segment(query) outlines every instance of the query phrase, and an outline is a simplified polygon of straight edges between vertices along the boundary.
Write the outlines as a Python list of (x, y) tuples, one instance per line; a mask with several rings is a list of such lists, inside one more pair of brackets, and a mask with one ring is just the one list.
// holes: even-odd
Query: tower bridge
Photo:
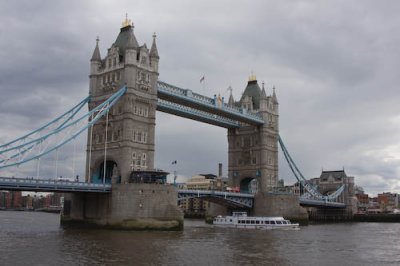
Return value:
[[(140, 46), (135, 36), (133, 24), (126, 18), (115, 41), (107, 51), (105, 57), (101, 57), (98, 38), (90, 62), (89, 89), (89, 97), (66, 113), (40, 128), (20, 138), (0, 146), (0, 169), (12, 166), (18, 166), (32, 160), (38, 160), (44, 155), (54, 151), (87, 130), (85, 183), (73, 182), (65, 183), (25, 180), (18, 181), (0, 178), (0, 189), (30, 189), (38, 191), (61, 191), (70, 192), (64, 202), (63, 223), (92, 223), (96, 225), (120, 228), (151, 228), (176, 229), (182, 227), (183, 217), (182, 211), (176, 206), (178, 198), (194, 197), (196, 192), (178, 191), (172, 186), (157, 184), (140, 183), (140, 176), (132, 184), (131, 173), (154, 172), (155, 132), (156, 110), (167, 113), (226, 128), (228, 137), (228, 176), (232, 186), (241, 188), (244, 193), (252, 180), (256, 179), (258, 190), (257, 195), (212, 192), (197, 192), (197, 196), (224, 203), (249, 208), (257, 215), (283, 215), (289, 217), (297, 217), (307, 215), (299, 205), (299, 199), (294, 195), (275, 195), (271, 193), (277, 185), (278, 177), (278, 141), (289, 163), (293, 162), (279, 136), (279, 102), (274, 88), (269, 96), (264, 86), (260, 87), (255, 76), (250, 76), (248, 83), (240, 99), (236, 102), (231, 92), (228, 101), (216, 95), (212, 98), (158, 80), (159, 55), (155, 35), (150, 49), (144, 44)], [(317, 196), (316, 200), (328, 202), (332, 197), (323, 197), (303, 178), (302, 182), (312, 195)], [(86, 102), (90, 111), (81, 117), (76, 117), (78, 112)]]

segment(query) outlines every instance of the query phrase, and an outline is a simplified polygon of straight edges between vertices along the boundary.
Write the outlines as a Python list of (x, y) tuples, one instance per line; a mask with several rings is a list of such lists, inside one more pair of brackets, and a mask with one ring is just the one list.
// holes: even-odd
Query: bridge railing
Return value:
[(42, 179), (24, 178), (20, 178), (0, 177), (0, 189), (23, 187), (29, 191), (29, 188), (42, 188), (49, 187), (47, 188), (54, 187), (75, 188), (86, 189), (91, 190), (89, 189), (104, 190), (111, 190), (111, 184), (100, 184), (80, 182), (70, 181), (51, 179)]

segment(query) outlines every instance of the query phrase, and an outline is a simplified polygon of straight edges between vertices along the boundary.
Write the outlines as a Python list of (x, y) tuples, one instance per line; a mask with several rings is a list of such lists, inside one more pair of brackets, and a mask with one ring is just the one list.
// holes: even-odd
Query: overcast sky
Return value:
[[(280, 107), (280, 133), (289, 151), (306, 178), (318, 177), (322, 170), (345, 170), (348, 175), (355, 176), (357, 184), (363, 187), (367, 193), (374, 194), (384, 191), (400, 192), (400, 52), (400, 1), (394, 1), (182, 1), (27, 1), (0, 1), (0, 144), (44, 124), (88, 95), (89, 61), (95, 46), (96, 36), (100, 36), (100, 48), (102, 57), (115, 40), (126, 12), (134, 22), (136, 38), (141, 46), (145, 42), (150, 48), (153, 32), (157, 32), (157, 43), (160, 56), (160, 80), (210, 96), (219, 93), (228, 97), (227, 87), (232, 86), (235, 99), (239, 99), (252, 71), (260, 82), (265, 81), (268, 95), (275, 85)], [(227, 174), (227, 133), (225, 129), (157, 112), (156, 131), (156, 167), (172, 172), (177, 170), (181, 178), (200, 173), (217, 173), (217, 163), (222, 162)], [(83, 176), (85, 135), (78, 140), (77, 171)], [(288, 185), (296, 181), (280, 155), (280, 176)], [(65, 163), (69, 160), (66, 155), (72, 153), (73, 148), (65, 147)], [(50, 172), (53, 166), (49, 163), (42, 172)], [(205, 74), (205, 88), (198, 81)], [(176, 166), (170, 164), (174, 160), (179, 161)]]

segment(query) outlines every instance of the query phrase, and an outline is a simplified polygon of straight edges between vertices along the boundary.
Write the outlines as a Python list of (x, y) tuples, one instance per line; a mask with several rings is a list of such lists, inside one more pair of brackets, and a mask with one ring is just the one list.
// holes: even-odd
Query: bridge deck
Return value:
[[(97, 184), (80, 182), (39, 179), (25, 178), (18, 178), (0, 177), (0, 190), (28, 191), (43, 192), (83, 192), (106, 193), (111, 193), (111, 184)], [(178, 198), (179, 200), (191, 198), (215, 198), (224, 200), (238, 206), (249, 208), (253, 208), (254, 195), (245, 193), (235, 193), (223, 191), (205, 190), (178, 190)], [(300, 198), (300, 205), (305, 206), (323, 207), (332, 208), (344, 208), (347, 206), (343, 203)]]
[(28, 191), (43, 192), (86, 192), (107, 193), (111, 192), (111, 184), (95, 184), (80, 182), (65, 181), (51, 180), (38, 179), (22, 178), (16, 178), (0, 177), (0, 190)]

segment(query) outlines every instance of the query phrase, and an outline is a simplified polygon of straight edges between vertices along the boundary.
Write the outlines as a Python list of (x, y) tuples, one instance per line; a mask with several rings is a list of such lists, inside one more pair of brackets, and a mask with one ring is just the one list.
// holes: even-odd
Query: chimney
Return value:
[(222, 163), (219, 163), (218, 166), (218, 177), (222, 177)]

